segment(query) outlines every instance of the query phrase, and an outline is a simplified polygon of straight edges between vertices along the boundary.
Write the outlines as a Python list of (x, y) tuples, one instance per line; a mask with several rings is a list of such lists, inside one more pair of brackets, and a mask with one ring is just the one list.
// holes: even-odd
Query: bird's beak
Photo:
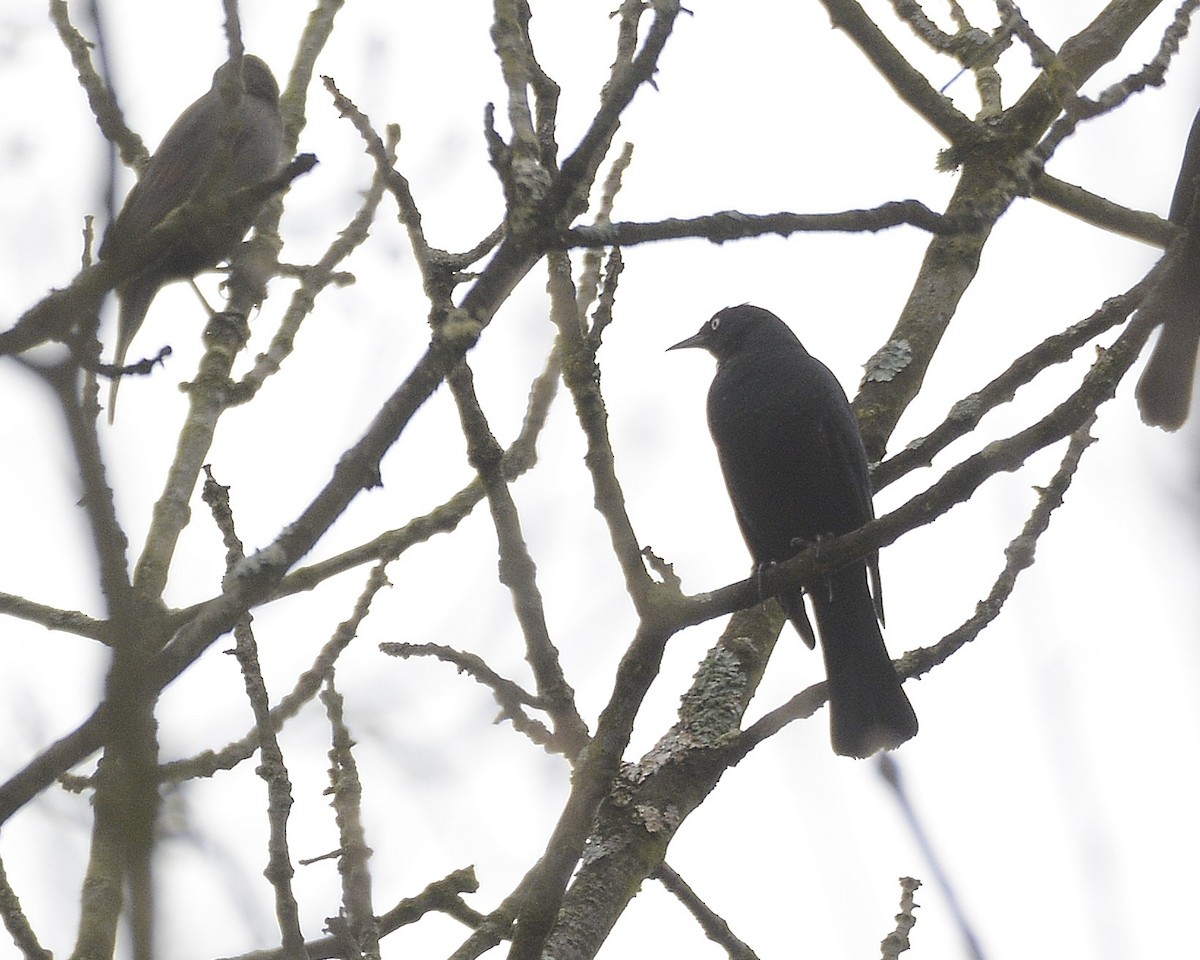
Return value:
[(706, 348), (707, 344), (705, 335), (706, 331), (701, 329), (701, 331), (667, 348), (667, 351), (685, 348)]

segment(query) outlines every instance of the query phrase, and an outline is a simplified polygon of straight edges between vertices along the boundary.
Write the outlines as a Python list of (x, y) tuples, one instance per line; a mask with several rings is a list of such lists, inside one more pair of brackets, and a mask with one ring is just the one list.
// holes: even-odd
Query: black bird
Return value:
[[(785, 561), (821, 537), (846, 533), (874, 518), (867, 460), (855, 418), (840, 384), (828, 368), (809, 354), (786, 324), (767, 310), (743, 304), (719, 311), (693, 336), (667, 349), (701, 347), (715, 356), (718, 366), (707, 397), (708, 421), (737, 520), (754, 561), (760, 566)], [(877, 554), (833, 572), (807, 587), (822, 643), (828, 684), (833, 750), (841, 756), (863, 757), (898, 746), (917, 734), (918, 722), (889, 658), (879, 626), (883, 619)], [(777, 598), (810, 649), (815, 637), (805, 611), (803, 590), (795, 589)]]
[(1168, 216), (1170, 221), (1184, 227), (1186, 233), (1172, 244), (1162, 278), (1149, 293), (1139, 311), (1162, 322), (1161, 332), (1135, 391), (1142, 419), (1145, 423), (1171, 431), (1178, 429), (1187, 420), (1200, 338), (1200, 203), (1196, 200), (1200, 185), (1200, 115), (1198, 111), (1191, 128)]
[[(203, 187), (209, 196), (221, 196), (258, 183), (275, 174), (281, 166), (284, 135), (279, 103), (280, 89), (267, 64), (257, 57), (246, 54), (242, 60), (243, 94), (232, 118), (220, 91), (229, 63), (215, 71), (211, 89), (186, 109), (168, 131), (107, 230), (99, 252), (100, 259), (115, 260)], [(118, 287), (119, 315), (114, 364), (124, 366), (127, 351), (159, 289), (167, 283), (190, 278), (228, 257), (250, 228), (259, 210), (248, 206), (226, 221), (208, 224), (156, 256), (148, 266)], [(110, 384), (109, 423), (113, 420), (120, 377), (115, 375)], [(223, 154), (221, 136), (226, 131), (236, 131), (234, 143)], [(219, 157), (224, 164), (207, 183), (208, 175)]]

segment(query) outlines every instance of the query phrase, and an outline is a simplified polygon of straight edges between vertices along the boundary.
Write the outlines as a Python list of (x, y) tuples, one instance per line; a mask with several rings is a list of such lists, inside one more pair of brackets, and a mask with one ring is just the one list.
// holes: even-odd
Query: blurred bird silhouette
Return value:
[(1159, 336), (1135, 391), (1141, 417), (1146, 424), (1173, 431), (1181, 427), (1188, 417), (1200, 337), (1200, 204), (1196, 198), (1200, 185), (1200, 115), (1198, 111), (1191, 128), (1169, 212), (1169, 220), (1184, 227), (1185, 232), (1167, 251), (1162, 277), (1147, 295), (1138, 312), (1162, 322)]
[[(708, 423), (741, 531), (756, 565), (768, 565), (788, 559), (821, 537), (843, 534), (859, 527), (874, 517), (867, 460), (856, 421), (843, 390), (830, 370), (808, 353), (787, 325), (770, 311), (743, 304), (719, 311), (694, 335), (667, 349), (702, 347), (718, 360), (707, 402)], [(832, 572), (806, 587), (819, 630), (828, 683), (832, 747), (839, 756), (867, 757), (882, 749), (893, 749), (917, 734), (918, 722), (889, 657), (880, 630), (883, 615), (876, 554)], [(803, 589), (783, 592), (778, 599), (797, 631), (811, 649), (815, 635), (805, 610)]]
[[(265, 61), (248, 54), (242, 58), (243, 94), (236, 106), (227, 104), (220, 91), (231, 63), (224, 64), (215, 72), (211, 89), (186, 109), (169, 129), (106, 232), (98, 257), (115, 261), (202, 188), (209, 197), (225, 196), (267, 179), (281, 168), (283, 149), (283, 126), (280, 112), (278, 84)], [(227, 258), (250, 229), (260, 206), (250, 205), (225, 219), (207, 224), (154, 255), (144, 268), (116, 288), (119, 306), (114, 365), (123, 367), (129, 347), (160, 288), (169, 283), (191, 277)], [(109, 395), (109, 423), (113, 421), (120, 376), (112, 377)], [(227, 150), (222, 143), (222, 135), (232, 132), (235, 138)]]

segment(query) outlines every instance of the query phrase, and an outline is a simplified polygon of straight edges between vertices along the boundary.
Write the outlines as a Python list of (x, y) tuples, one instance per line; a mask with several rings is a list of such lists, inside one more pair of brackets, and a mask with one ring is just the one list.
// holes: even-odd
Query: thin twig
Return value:
[(372, 852), (367, 843), (362, 817), (362, 786), (353, 752), (354, 742), (346, 725), (343, 699), (337, 691), (331, 674), (321, 695), (331, 728), (332, 744), (329, 753), (330, 791), (339, 834), (338, 869), (342, 879), (342, 910), (338, 918), (330, 922), (329, 931), (334, 934), (344, 932), (354, 947), (354, 956), (363, 960), (380, 960), (380, 926), (372, 907), (372, 884), (369, 863)]
[(675, 870), (663, 861), (650, 875), (657, 880), (680, 901), (699, 923), (707, 938), (723, 948), (731, 960), (759, 960), (751, 947), (734, 934), (725, 920), (707, 906)]
[[(283, 953), (287, 960), (306, 960), (298, 904), (291, 883), (294, 873), (287, 836), (288, 821), (293, 801), (291, 781), (272, 721), (268, 694), (259, 663), (257, 645), (248, 616), (243, 616), (234, 627), (235, 646), (234, 653), (242, 672), (246, 693), (254, 716), (261, 761), (255, 771), (267, 786), (269, 835), (267, 865), (263, 873), (275, 893), (276, 916), (279, 926)], [(226, 567), (231, 571), (245, 559), (243, 545), (237, 534), (228, 489), (214, 479), (211, 469), (207, 468), (202, 498), (209, 506), (226, 548)]]

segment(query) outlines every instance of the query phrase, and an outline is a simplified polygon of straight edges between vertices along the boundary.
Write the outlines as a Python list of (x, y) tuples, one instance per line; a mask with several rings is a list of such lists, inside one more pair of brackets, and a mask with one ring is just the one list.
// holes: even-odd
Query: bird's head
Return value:
[[(279, 86), (268, 65), (259, 57), (246, 53), (242, 59), (242, 67), (243, 89), (247, 95), (262, 100), (271, 105), (278, 105), (280, 94)], [(230, 62), (226, 62), (213, 74), (213, 90), (219, 90), (224, 77), (231, 66)]]
[(703, 348), (719, 359), (730, 356), (749, 344), (771, 343), (781, 336), (793, 340), (794, 336), (784, 322), (767, 310), (748, 304), (742, 304), (721, 309), (693, 335), (667, 348), (671, 350), (686, 348)]

